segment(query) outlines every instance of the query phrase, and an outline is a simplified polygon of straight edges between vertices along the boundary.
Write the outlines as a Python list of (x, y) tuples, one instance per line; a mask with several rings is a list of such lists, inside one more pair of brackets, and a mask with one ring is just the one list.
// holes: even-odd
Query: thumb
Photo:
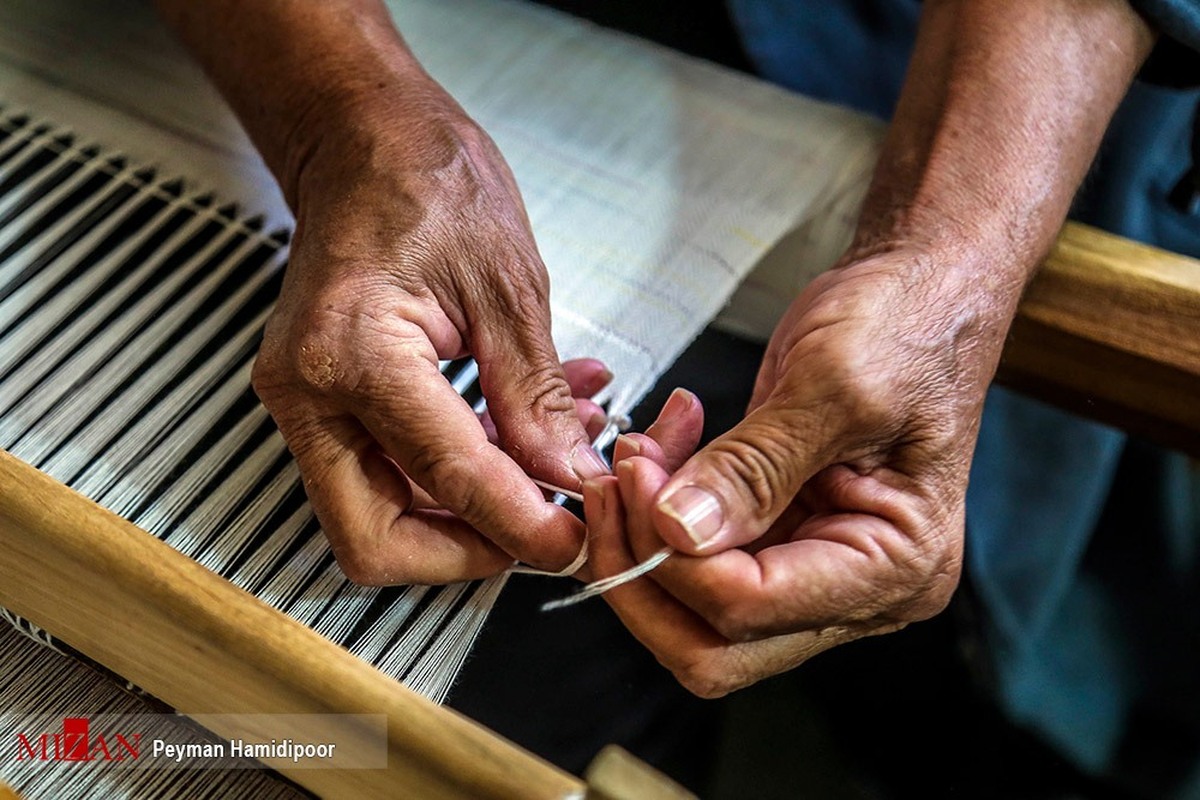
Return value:
[(608, 467), (592, 448), (577, 409), (575, 398), (550, 336), (548, 310), (544, 320), (521, 319), (506, 330), (479, 337), (473, 349), (480, 369), (480, 386), (487, 400), (489, 413), (495, 426), (500, 447), (529, 474), (558, 486), (575, 489), (585, 480), (610, 473)]
[(812, 437), (813, 432), (823, 429), (811, 414), (781, 406), (774, 397), (688, 460), (659, 492), (654, 513), (655, 528), (666, 542), (679, 551), (696, 555), (709, 554), (752, 542), (764, 534), (790, 505), (806, 481), (827, 465), (829, 445)]

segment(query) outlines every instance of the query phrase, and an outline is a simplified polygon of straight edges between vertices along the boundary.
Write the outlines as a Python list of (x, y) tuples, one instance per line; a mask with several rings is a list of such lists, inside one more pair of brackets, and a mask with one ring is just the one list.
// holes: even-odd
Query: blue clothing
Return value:
[[(1137, 446), (1153, 480), (1122, 474), (1120, 488), (1140, 506), (1123, 531), (1098, 530), (1120, 466), (1128, 449), (1125, 435), (998, 388), (989, 394), (967, 497), (967, 570), (982, 606), (1000, 701), (1013, 720), (1034, 730), (1086, 771), (1101, 775), (1120, 768), (1135, 730), (1159, 724), (1178, 734), (1180, 771), (1200, 762), (1200, 710), (1197, 699), (1200, 665), (1200, 539), (1186, 458)], [(764, 76), (799, 92), (889, 118), (899, 92), (921, 9), (917, 0), (864, 0), (830, 3), (819, 0), (728, 0), (749, 55)], [(1200, 217), (1174, 209), (1166, 198), (1191, 165), (1191, 132), (1200, 92), (1139, 84), (1135, 85), (1114, 118), (1094, 168), (1073, 206), (1073, 218), (1174, 251), (1200, 257)], [(1140, 10), (1178, 40), (1200, 49), (1200, 9), (1192, 3), (1146, 0)], [(1199, 767), (1190, 780), (1180, 776), (1169, 789), (1175, 797), (1200, 798)]]
[(1194, 0), (1135, 0), (1132, 4), (1139, 12), (1149, 20), (1154, 27), (1165, 35), (1181, 43), (1193, 52), (1200, 52), (1200, 5)]

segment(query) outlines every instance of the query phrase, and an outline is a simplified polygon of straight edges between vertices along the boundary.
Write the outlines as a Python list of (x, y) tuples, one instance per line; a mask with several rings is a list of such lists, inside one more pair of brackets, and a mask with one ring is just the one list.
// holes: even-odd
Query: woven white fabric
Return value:
[[(797, 96), (748, 77), (541, 8), (499, 0), (394, 0), (396, 22), (424, 64), (494, 137), (517, 176), (551, 280), (555, 338), (563, 357), (592, 355), (606, 360), (617, 376), (611, 391), (616, 411), (626, 411), (719, 311), (753, 267), (765, 263), (726, 315), (729, 328), (764, 336), (797, 288), (832, 261), (845, 242), (877, 151), (880, 125), (863, 116)], [(275, 221), (287, 221), (287, 211), (258, 157), (214, 90), (141, 3), (130, 0), (100, 5), (78, 0), (13, 0), (0, 6), (0, 93), (8, 104), (26, 104), (40, 116), (88, 131), (89, 137), (184, 176), (201, 176), (222, 194)], [(764, 260), (783, 240), (780, 255)]]
[(729, 326), (762, 337), (783, 312), (778, 303), (835, 259), (849, 238), (857, 208), (877, 154), (881, 125), (863, 115), (803, 98), (752, 78), (546, 10), (513, 3), (476, 0), (465, 2), (393, 2), (397, 23), (424, 64), (495, 138), (521, 184), (540, 249), (551, 272), (555, 338), (564, 357), (591, 355), (604, 359), (615, 372), (614, 406), (625, 412), (728, 302), (738, 285), (792, 230), (785, 257), (771, 260), (753, 282), (775, 301), (769, 312), (743, 298), (731, 312)]

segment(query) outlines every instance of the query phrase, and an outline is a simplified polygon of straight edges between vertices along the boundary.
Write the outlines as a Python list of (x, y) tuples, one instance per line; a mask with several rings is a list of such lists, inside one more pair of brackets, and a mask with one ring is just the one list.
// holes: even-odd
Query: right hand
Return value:
[[(575, 397), (590, 397), (610, 376), (597, 361), (575, 363), (569, 382), (551, 341), (548, 279), (512, 175), (492, 141), (443, 91), (434, 86), (396, 103), (377, 103), (316, 141), (299, 162), (293, 196), (298, 224), (281, 296), (267, 327), (252, 382), (297, 460), (311, 504), (347, 577), (364, 584), (442, 583), (496, 574), (518, 560), (543, 569), (559, 570), (576, 558), (584, 542), (584, 526), (568, 511), (548, 503), (529, 475), (569, 489), (608, 471), (590, 447)], [(471, 354), (477, 359), (494, 438), (438, 371), (438, 361)], [(579, 407), (592, 417), (599, 409), (585, 404)]]
[(616, 588), (604, 596), (625, 624), (687, 688), (706, 698), (722, 695), (793, 667), (824, 650), (864, 636), (885, 633), (943, 610), (958, 581), (963, 547), (965, 492), (970, 461), (985, 394), (1020, 286), (983, 279), (988, 261), (965, 247), (950, 254), (898, 248), (846, 261), (815, 279), (794, 302), (770, 341), (746, 418), (693, 455), (695, 436), (677, 433), (696, 428), (694, 404), (676, 402), (650, 431), (656, 446), (623, 447), (614, 463), (616, 475), (587, 482), (585, 492), (592, 572), (600, 578), (624, 572), (669, 544), (675, 554), (645, 578)]

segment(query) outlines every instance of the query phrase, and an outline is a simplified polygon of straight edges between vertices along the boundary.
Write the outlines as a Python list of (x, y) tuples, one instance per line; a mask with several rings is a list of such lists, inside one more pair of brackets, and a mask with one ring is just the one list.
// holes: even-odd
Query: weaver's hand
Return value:
[(626, 623), (688, 687), (702, 695), (718, 695), (792, 666), (840, 642), (893, 629), (933, 614), (948, 601), (960, 569), (965, 486), (983, 399), (1023, 286), (1052, 242), (1113, 110), (1155, 38), (1142, 18), (1121, 2), (1012, 4), (997, 0), (947, 0), (924, 5), (912, 62), (848, 256), (798, 297), (772, 340), (746, 420), (668, 475), (670, 464), (633, 456), (618, 464), (618, 479), (589, 484), (592, 567), (597, 578), (619, 572), (668, 543), (680, 551), (651, 575), (607, 595)]
[[(575, 367), (574, 392), (551, 343), (547, 280), (514, 179), (491, 140), (416, 61), (380, 0), (262, 0), (156, 1), (159, 10), (221, 89), (271, 169), (298, 221), (284, 286), (255, 368), (254, 385), (298, 460), (310, 498), (345, 572), (360, 583), (443, 582), (497, 573), (516, 559), (550, 570), (572, 563), (583, 541), (583, 527), (570, 513), (547, 502), (526, 473), (569, 489), (606, 468), (590, 449), (573, 395), (588, 395), (605, 370), (597, 365)], [(438, 361), (470, 353), (477, 359), (490, 414), (483, 425), (437, 371)]]
[[(570, 513), (547, 502), (526, 473), (567, 488), (608, 470), (589, 447), (584, 423), (599, 410), (593, 403), (577, 408), (576, 397), (588, 397), (608, 380), (603, 365), (593, 361), (572, 363), (569, 381), (551, 343), (547, 274), (536, 249), (515, 182), (491, 140), (446, 96), (435, 96), (404, 130), (385, 130), (345, 141), (323, 141), (308, 160), (297, 186), (297, 231), (279, 304), (269, 323), (254, 374), (255, 387), (297, 459), (310, 500), (345, 572), (356, 581), (372, 584), (444, 582), (494, 574), (518, 559), (546, 569), (561, 568), (578, 556), (584, 529)], [(438, 361), (468, 355), (476, 357), (489, 412), (484, 426), (438, 371)]]
[(685, 462), (690, 409), (678, 402), (649, 433), (636, 454), (628, 442), (617, 452), (616, 476), (585, 484), (593, 573), (599, 578), (627, 569), (668, 543), (679, 552), (647, 577), (605, 595), (629, 628), (692, 692), (715, 697), (792, 667), (824, 649), (861, 636), (893, 630), (943, 609), (956, 584), (961, 560), (965, 486), (986, 383), (978, 377), (994, 356), (979, 342), (994, 338), (959, 311), (968, 303), (945, 294), (935, 281), (923, 286), (909, 280), (913, 266), (901, 253), (853, 264), (820, 277), (793, 305), (769, 346), (746, 420)]

